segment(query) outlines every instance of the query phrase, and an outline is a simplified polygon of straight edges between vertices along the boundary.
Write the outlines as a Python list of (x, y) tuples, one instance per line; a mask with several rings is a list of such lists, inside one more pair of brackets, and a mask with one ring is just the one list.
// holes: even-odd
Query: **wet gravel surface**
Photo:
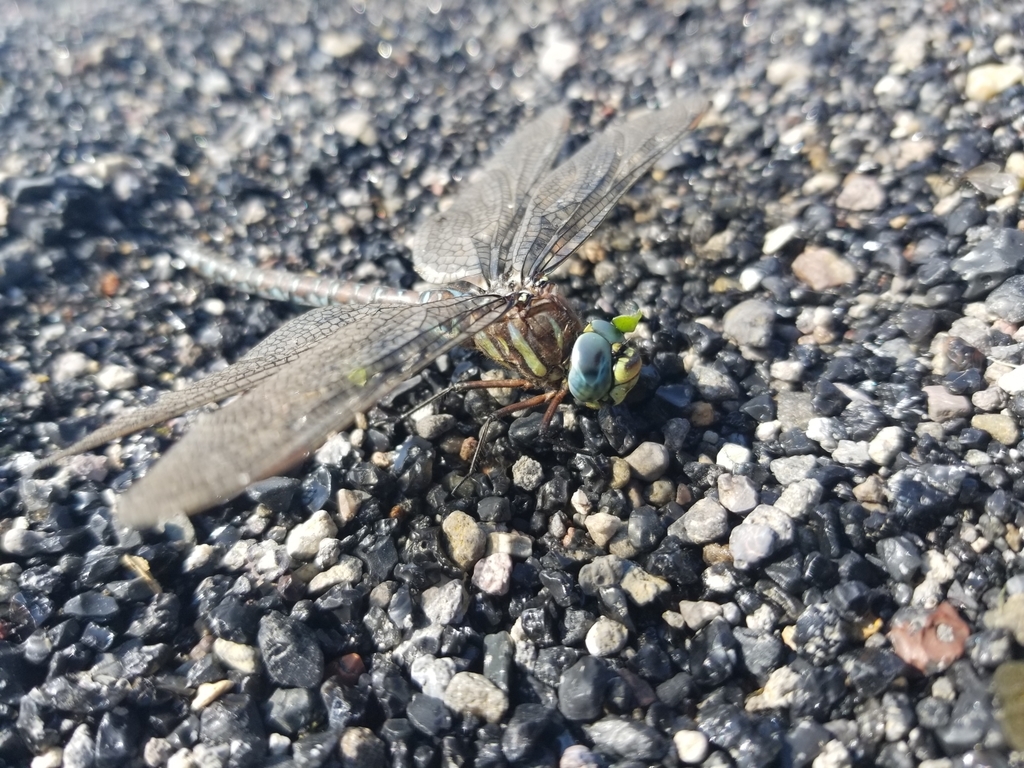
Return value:
[[(1019, 462), (1024, 414), (1024, 236), (1020, 196), (1024, 173), (1024, 8), (1014, 3), (737, 3), (402, 4), (307, 5), (286, 0), (265, 4), (93, 3), (85, 14), (58, 5), (0, 6), (0, 764), (14, 766), (408, 766), (475, 765), (998, 766), (1020, 763), (1024, 577), (1021, 566), (1024, 478)], [(407, 236), (515, 126), (549, 103), (571, 105), (574, 148), (616, 116), (699, 92), (712, 103), (701, 127), (629, 193), (604, 226), (555, 279), (584, 314), (609, 315), (633, 300), (643, 311), (644, 380), (624, 406), (593, 412), (568, 407), (544, 435), (538, 413), (507, 420), (484, 449), (484, 470), (460, 486), (468, 445), (495, 404), (487, 392), (448, 396), (415, 419), (400, 417), (433, 392), (488, 368), (472, 353), (453, 352), (286, 478), (272, 479), (194, 521), (194, 529), (119, 536), (109, 520), (112, 500), (188, 427), (186, 417), (29, 480), (25, 467), (127, 407), (230, 363), (299, 310), (203, 283), (167, 250), (175, 235), (204, 235), (230, 260), (412, 286)]]

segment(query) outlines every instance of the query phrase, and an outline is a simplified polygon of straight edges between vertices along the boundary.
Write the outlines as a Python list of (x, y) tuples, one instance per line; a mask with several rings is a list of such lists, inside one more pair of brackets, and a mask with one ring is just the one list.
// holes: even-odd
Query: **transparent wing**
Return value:
[(435, 358), (494, 320), (505, 310), (506, 302), (487, 296), (469, 296), (446, 299), (421, 305), (330, 306), (313, 311), (289, 323), (273, 335), (283, 342), (314, 332), (317, 338), (292, 355), (269, 357), (277, 364), (237, 400), (212, 413), (201, 415), (192, 428), (146, 474), (118, 499), (117, 512), (122, 521), (134, 527), (148, 527), (181, 513), (192, 514), (234, 497), (250, 483), (284, 471), (321, 444), (333, 432), (350, 424), (356, 413), (365, 410), (409, 376), (430, 364)]
[(77, 442), (42, 459), (33, 469), (39, 469), (52, 465), (67, 457), (87, 451), (119, 438), (175, 417), (206, 404), (219, 401), (251, 389), (279, 368), (296, 360), (300, 355), (337, 331), (337, 325), (340, 320), (336, 307), (326, 307), (310, 311), (288, 322), (250, 350), (247, 354), (230, 366), (177, 390), (164, 393), (153, 404), (126, 411)]
[(568, 256), (591, 234), (626, 191), (664, 154), (694, 127), (706, 106), (706, 102), (693, 99), (680, 101), (664, 109), (649, 112), (635, 119), (607, 129), (543, 178), (538, 184), (512, 243), (505, 277), (517, 274), (520, 280), (551, 271)]
[(460, 191), (448, 209), (427, 219), (417, 232), (412, 245), (414, 266), (418, 274), (427, 282), (445, 284), (478, 276), (483, 277), (488, 285), (504, 273), (503, 263), (504, 255), (526, 207), (543, 175), (549, 170), (563, 144), (568, 124), (568, 115), (564, 107), (556, 107), (546, 111), (518, 131), (484, 167), (479, 177)]

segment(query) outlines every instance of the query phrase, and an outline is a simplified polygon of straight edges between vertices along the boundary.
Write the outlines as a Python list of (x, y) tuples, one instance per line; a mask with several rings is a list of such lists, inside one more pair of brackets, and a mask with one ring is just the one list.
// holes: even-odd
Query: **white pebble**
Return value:
[(749, 463), (753, 460), (753, 454), (750, 449), (738, 444), (730, 443), (725, 443), (719, 451), (716, 457), (716, 464), (731, 472), (736, 469), (738, 465)]
[(325, 510), (320, 510), (312, 514), (308, 519), (297, 525), (289, 532), (285, 544), (286, 550), (289, 556), (295, 559), (308, 561), (314, 559), (318, 553), (321, 540), (335, 537), (338, 531), (337, 527), (330, 515)]
[(628, 630), (623, 624), (602, 615), (587, 633), (585, 644), (588, 651), (591, 655), (599, 657), (613, 656), (624, 649), (628, 640)]
[(135, 372), (123, 366), (112, 364), (104, 366), (96, 375), (96, 380), (99, 387), (108, 391), (127, 389), (131, 389), (137, 386), (137, 377)]
[(708, 738), (698, 730), (680, 730), (673, 735), (673, 743), (680, 761), (686, 764), (694, 765), (702, 763), (708, 754), (709, 745)]

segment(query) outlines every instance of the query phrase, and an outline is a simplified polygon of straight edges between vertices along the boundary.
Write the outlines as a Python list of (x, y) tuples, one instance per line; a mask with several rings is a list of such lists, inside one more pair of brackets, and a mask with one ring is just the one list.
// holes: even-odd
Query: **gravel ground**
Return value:
[[(1024, 419), (1024, 143), (1024, 6), (1010, 3), (692, 3), (386, 4), (180, 3), (0, 4), (0, 762), (14, 766), (502, 765), (989, 766), (1021, 764), (1024, 621), (1022, 423)], [(583, 313), (611, 314), (633, 300), (643, 311), (644, 380), (624, 406), (593, 412), (568, 408), (544, 436), (536, 413), (509, 420), (484, 450), (485, 474), (451, 492), (467, 467), (460, 455), (494, 404), (486, 392), (447, 396), (418, 422), (401, 416), (433, 392), (487, 369), (473, 353), (453, 352), (298, 469), (194, 520), (194, 529), (117, 536), (109, 506), (188, 427), (186, 417), (30, 480), (24, 469), (120, 410), (229, 364), (299, 310), (204, 283), (167, 250), (176, 235), (204, 235), (230, 260), (412, 286), (408, 235), (514, 127), (550, 103), (571, 106), (574, 148), (616, 116), (705, 92), (712, 105), (700, 128), (629, 193), (591, 242), (554, 278)]]

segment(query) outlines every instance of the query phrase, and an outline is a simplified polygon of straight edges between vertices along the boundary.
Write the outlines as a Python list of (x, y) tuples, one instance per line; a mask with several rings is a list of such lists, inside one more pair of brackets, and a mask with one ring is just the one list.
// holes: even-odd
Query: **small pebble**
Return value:
[(432, 414), (423, 417), (414, 422), (414, 427), (418, 436), (431, 441), (436, 439), (453, 429), (456, 424), (456, 420), (454, 416), (450, 414)]
[(314, 576), (307, 585), (307, 591), (312, 595), (318, 595), (339, 584), (351, 586), (359, 582), (362, 577), (362, 561), (357, 558), (349, 556), (341, 556), (337, 564)]
[(723, 334), (741, 347), (764, 348), (770, 343), (778, 315), (774, 306), (768, 302), (760, 299), (750, 299), (741, 302), (726, 312), (723, 318)]
[(315, 512), (306, 520), (292, 528), (285, 541), (285, 548), (289, 556), (297, 560), (309, 561), (314, 559), (318, 553), (320, 544), (323, 539), (335, 537), (338, 531), (337, 526), (329, 514), (323, 509)]
[(708, 601), (684, 601), (679, 602), (679, 612), (688, 628), (695, 631), (699, 630), (706, 626), (714, 619), (723, 615), (723, 608), (719, 603)]
[[(736, 399), (739, 395), (739, 387), (731, 377), (715, 368), (705, 365), (696, 365), (690, 372), (689, 377), (700, 394), (701, 398), (712, 403)], [(690, 414), (691, 421), (697, 426), (702, 424), (699, 413), (695, 411)]]
[(261, 616), (257, 636), (259, 652), (268, 677), (275, 684), (282, 687), (311, 689), (320, 685), (324, 674), (324, 655), (314, 631), (304, 622), (292, 616), (287, 616), (277, 611), (271, 611)]
[(452, 580), (442, 585), (434, 586), (423, 591), (422, 598), (422, 610), (428, 621), (432, 624), (447, 626), (461, 621), (469, 604), (469, 597), (460, 581)]
[(196, 693), (191, 704), (191, 709), (196, 712), (200, 711), (234, 688), (235, 683), (230, 680), (221, 680), (210, 683), (202, 683), (196, 687)]
[(795, 527), (791, 517), (782, 510), (772, 505), (760, 504), (748, 515), (744, 522), (751, 524), (762, 524), (771, 528), (782, 545), (788, 545), (794, 541)]
[(459, 672), (452, 679), (445, 691), (444, 700), (445, 705), (455, 712), (464, 715), (470, 715), (478, 717), (489, 723), (497, 723), (502, 719), (508, 707), (508, 696), (484, 676), (476, 673), (468, 672)]
[(868, 442), (868, 457), (876, 464), (884, 467), (889, 466), (903, 449), (904, 445), (904, 432), (902, 428), (897, 426), (888, 426), (883, 428)]
[(349, 766), (363, 768), (385, 768), (390, 765), (387, 747), (384, 741), (366, 727), (348, 727), (342, 735), (339, 744), (339, 749), (343, 766)]
[(928, 675), (943, 671), (964, 654), (966, 641), (971, 633), (971, 628), (960, 616), (956, 609), (949, 602), (943, 602), (930, 612), (917, 609), (902, 609), (893, 616), (888, 636), (897, 655), (907, 663)]
[(133, 389), (137, 386), (138, 382), (137, 376), (135, 372), (125, 367), (114, 364), (110, 364), (102, 367), (96, 375), (97, 385), (102, 389), (110, 391), (114, 390)]
[(1024, 365), (1021, 365), (1000, 376), (996, 383), (1001, 390), (1011, 395), (1024, 392)]
[(821, 499), (824, 490), (819, 481), (812, 479), (803, 479), (787, 486), (775, 503), (775, 507), (782, 510), (793, 519), (803, 519), (808, 513)]
[(611, 458), (610, 464), (611, 468), (611, 477), (608, 485), (613, 489), (621, 489), (626, 487), (632, 479), (632, 471), (629, 463), (625, 460), (617, 456)]
[(635, 475), (640, 479), (649, 482), (659, 479), (667, 469), (671, 457), (664, 445), (652, 442), (643, 442), (633, 451), (624, 458)]
[(881, 185), (875, 177), (856, 173), (851, 173), (843, 181), (841, 191), (835, 202), (837, 207), (858, 212), (873, 211), (883, 206), (886, 201), (886, 194)]
[(707, 736), (697, 730), (681, 730), (672, 735), (673, 743), (679, 760), (685, 764), (694, 765), (702, 763), (707, 756), (709, 749), (709, 742)]
[(1015, 446), (1021, 438), (1020, 429), (1016, 421), (1007, 415), (996, 413), (976, 414), (971, 421), (972, 426), (987, 433), (997, 442), (1007, 446)]
[(696, 502), (676, 521), (669, 526), (668, 535), (677, 537), (685, 543), (699, 546), (716, 541), (721, 541), (729, 533), (728, 512), (723, 505), (712, 499), (701, 499)]
[(410, 678), (420, 687), (424, 694), (438, 698), (443, 698), (446, 689), (457, 671), (456, 662), (450, 658), (437, 658), (427, 653), (416, 658), (412, 663), (410, 669)]
[(669, 749), (668, 741), (656, 729), (645, 723), (623, 717), (606, 717), (591, 725), (584, 728), (600, 752), (626, 758), (639, 760), (643, 764), (656, 764), (665, 756)]
[(985, 301), (985, 308), (994, 315), (1007, 322), (1018, 325), (1024, 321), (1024, 275), (1013, 275), (989, 294)]
[(769, 465), (771, 471), (781, 486), (787, 486), (809, 478), (817, 463), (815, 457), (810, 455), (785, 457), (772, 460)]
[(867, 441), (839, 440), (836, 448), (832, 452), (832, 457), (838, 464), (855, 467), (864, 467), (871, 463)]
[(579, 744), (575, 744), (570, 746), (563, 752), (558, 764), (558, 768), (600, 768), (604, 763), (602, 758), (584, 746)]
[(16, 528), (4, 533), (0, 539), (0, 550), (6, 554), (18, 557), (29, 557), (40, 551), (44, 537), (38, 532), (30, 529)]
[(614, 515), (607, 513), (596, 513), (587, 517), (585, 521), (585, 526), (593, 541), (598, 547), (605, 548), (623, 526), (623, 521)]
[(971, 415), (972, 409), (969, 399), (963, 396), (950, 394), (945, 387), (938, 385), (922, 387), (928, 399), (928, 416), (934, 422), (940, 424), (958, 418), (962, 418)]
[(719, 450), (716, 460), (716, 464), (731, 472), (739, 466), (753, 461), (753, 455), (749, 448), (733, 443), (727, 443)]
[(855, 268), (832, 249), (810, 245), (793, 261), (792, 266), (794, 276), (813, 290), (820, 291), (852, 284), (857, 276)]
[(259, 653), (255, 647), (245, 644), (232, 642), (218, 637), (214, 642), (212, 650), (217, 659), (225, 666), (244, 674), (254, 674), (259, 668)]
[(373, 124), (373, 116), (365, 110), (356, 109), (341, 112), (335, 119), (334, 124), (335, 129), (339, 134), (357, 140), (365, 146), (374, 146), (378, 141), (378, 135)]
[(762, 251), (765, 255), (771, 255), (776, 253), (782, 249), (786, 244), (799, 234), (800, 229), (798, 224), (794, 222), (790, 222), (779, 226), (767, 232), (765, 235)]
[(533, 551), (533, 541), (529, 536), (515, 532), (493, 532), (488, 535), (486, 554), (503, 553), (507, 554), (514, 559), (522, 560), (530, 557)]
[(975, 67), (968, 72), (964, 92), (968, 99), (979, 101), (988, 101), (1024, 79), (1024, 67), (1018, 64), (986, 64)]
[(650, 574), (639, 567), (634, 567), (628, 571), (623, 578), (621, 584), (622, 589), (634, 604), (641, 606), (649, 605), (671, 590), (671, 584), (663, 578)]
[(471, 516), (461, 511), (457, 510), (446, 516), (442, 524), (442, 528), (447, 544), (448, 551), (454, 562), (462, 569), (468, 571), (485, 553), (487, 549), (487, 533), (483, 526)]
[(360, 36), (354, 33), (350, 33), (330, 31), (325, 31), (320, 34), (317, 40), (317, 47), (322, 53), (335, 58), (343, 58), (349, 56), (360, 48), (363, 42)]
[(580, 44), (574, 37), (570, 29), (560, 24), (551, 24), (546, 27), (542, 39), (537, 62), (538, 70), (552, 81), (558, 81), (566, 71), (577, 63), (581, 50)]
[(745, 569), (751, 568), (772, 555), (779, 545), (778, 538), (774, 531), (765, 524), (747, 523), (746, 521), (732, 530), (729, 540), (729, 549), (738, 568)]
[(1001, 409), (1006, 405), (1007, 401), (1006, 392), (995, 386), (974, 393), (971, 398), (972, 405), (978, 410), (984, 412), (993, 412)]
[(543, 469), (540, 463), (536, 460), (527, 456), (522, 456), (513, 464), (512, 471), (512, 475), (513, 483), (518, 487), (528, 491), (534, 491), (540, 486), (544, 478)]
[(50, 377), (56, 383), (66, 382), (78, 378), (86, 373), (94, 364), (90, 359), (80, 352), (66, 352), (58, 355), (54, 358), (50, 368)]
[(599, 657), (614, 656), (624, 649), (628, 641), (628, 630), (622, 624), (602, 615), (587, 633), (585, 643), (588, 652), (594, 656)]
[(729, 474), (724, 474), (718, 478), (719, 503), (726, 509), (731, 512), (742, 515), (748, 513), (757, 506), (759, 499), (758, 489), (749, 477)]
[(484, 593), (495, 596), (505, 595), (509, 589), (513, 565), (512, 558), (506, 553), (496, 553), (487, 556), (477, 561), (474, 567), (472, 581), (474, 585)]

